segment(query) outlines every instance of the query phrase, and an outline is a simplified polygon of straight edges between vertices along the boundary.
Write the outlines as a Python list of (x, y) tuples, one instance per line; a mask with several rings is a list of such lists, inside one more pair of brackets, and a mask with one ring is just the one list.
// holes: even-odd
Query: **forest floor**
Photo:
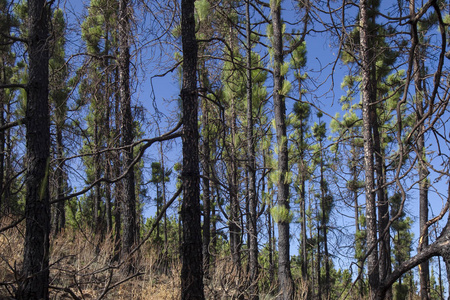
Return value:
[[(178, 260), (162, 260), (161, 250), (157, 250), (148, 242), (143, 244), (139, 253), (139, 257), (132, 257), (134, 262), (139, 261), (135, 265), (135, 272), (126, 274), (123, 265), (114, 261), (114, 245), (111, 238), (106, 237), (102, 239), (94, 238), (94, 234), (87, 230), (76, 230), (66, 229), (50, 241), (50, 299), (169, 299), (180, 299), (180, 275), (181, 265)], [(19, 281), (23, 255), (24, 227), (23, 221), (20, 225), (0, 233), (0, 299), (13, 299)], [(244, 276), (237, 276), (227, 255), (221, 259), (216, 258), (215, 267), (211, 269), (208, 279), (205, 279), (205, 293), (207, 299), (236, 299), (240, 296), (248, 298), (249, 285)], [(260, 295), (260, 299), (273, 299), (274, 286), (270, 286), (267, 292)], [(0, 228), (11, 223), (10, 219), (0, 221)]]
[[(134, 273), (128, 274), (123, 271), (123, 265), (113, 261), (114, 246), (110, 239), (106, 238), (101, 241), (92, 237), (90, 232), (79, 230), (66, 230), (51, 240), (50, 253), (50, 299), (179, 299), (180, 282), (179, 277), (179, 263), (175, 263), (162, 270), (160, 258), (147, 245), (143, 245), (139, 262)], [(20, 271), (23, 258), (24, 224), (0, 233), (0, 299), (13, 299), (17, 285), (20, 280)], [(0, 222), (1, 226), (7, 222)]]

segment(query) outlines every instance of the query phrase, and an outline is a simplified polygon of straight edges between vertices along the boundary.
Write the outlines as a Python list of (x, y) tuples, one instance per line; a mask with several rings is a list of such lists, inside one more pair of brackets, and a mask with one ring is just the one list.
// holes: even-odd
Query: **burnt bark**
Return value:
[(200, 193), (199, 158), (199, 148), (197, 80), (197, 54), (198, 48), (195, 33), (195, 29), (194, 0), (181, 0), (181, 21), (183, 61), (182, 82), (181, 98), (183, 107), (182, 112), (183, 129), (182, 144), (183, 162), (182, 171), (183, 193), (183, 200), (181, 210), (181, 219), (183, 226), (183, 235), (181, 251), (181, 259), (182, 263), (181, 276), (181, 299), (185, 300), (190, 299), (194, 299), (198, 300), (205, 299), (203, 287), (202, 249), (201, 226)]
[(249, 258), (250, 294), (249, 299), (259, 300), (258, 293), (258, 287), (257, 283), (258, 275), (258, 246), (257, 223), (257, 207), (256, 184), (255, 142), (253, 130), (254, 119), (253, 121), (252, 90), (252, 73), (251, 69), (252, 61), (251, 56), (252, 52), (250, 20), (250, 0), (246, 0), (246, 5), (246, 59), (246, 77), (247, 122), (247, 162), (248, 184), (249, 224), (248, 233), (249, 231)]
[(28, 68), (29, 76), (27, 95), (26, 120), (26, 146), (27, 150), (26, 163), (27, 168), (26, 177), (26, 200), (25, 209), (26, 227), (23, 265), (19, 284), (16, 295), (16, 299), (49, 299), (49, 244), (50, 224), (49, 181), (50, 143), (49, 92), (49, 51), (48, 47), (49, 35), (50, 5), (44, 0), (28, 0), (29, 27), (28, 46), (29, 64)]
[[(274, 64), (273, 71), (273, 77), (274, 81), (273, 94), (274, 111), (278, 152), (278, 182), (277, 205), (283, 211), (289, 212), (289, 185), (286, 179), (288, 168), (288, 153), (286, 127), (286, 108), (284, 95), (281, 94), (283, 85), (284, 78), (281, 74), (281, 67), (283, 63), (282, 23), (281, 16), (281, 9), (279, 1), (271, 1), (270, 3), (273, 31), (272, 43)], [(280, 299), (293, 299), (294, 287), (290, 269), (289, 240), (289, 221), (281, 217), (278, 221), (278, 248), (279, 252), (278, 259), (278, 273), (280, 292)]]
[[(131, 109), (130, 80), (129, 72), (130, 64), (130, 25), (129, 0), (120, 0), (119, 5), (119, 56), (118, 63), (119, 81), (120, 105), (122, 120), (121, 126), (122, 140), (122, 145), (125, 147), (123, 151), (124, 163), (123, 170), (133, 162), (133, 147), (131, 145), (133, 141), (133, 121)], [(126, 255), (130, 253), (137, 240), (136, 227), (136, 207), (135, 184), (135, 175), (132, 167), (126, 175), (123, 181), (122, 218), (123, 227), (122, 246), (122, 255)], [(127, 264), (128, 272), (132, 272), (134, 268), (130, 260)]]

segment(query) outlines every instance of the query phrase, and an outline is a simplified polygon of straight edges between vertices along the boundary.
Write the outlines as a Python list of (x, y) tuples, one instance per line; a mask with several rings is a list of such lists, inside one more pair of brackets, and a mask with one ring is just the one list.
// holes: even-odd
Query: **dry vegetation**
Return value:
[[(74, 229), (67, 229), (55, 238), (51, 238), (50, 253), (50, 299), (180, 299), (180, 285), (179, 276), (181, 268), (179, 261), (164, 260), (160, 248), (147, 242), (142, 247), (138, 258), (132, 258), (138, 262), (135, 267), (136, 273), (128, 275), (121, 269), (122, 265), (114, 261), (114, 245), (110, 237), (106, 237), (102, 240), (95, 239), (93, 233), (87, 230)], [(2, 249), (0, 256), (0, 299), (13, 299), (20, 276), (23, 252), (24, 224), (22, 223), (15, 227), (0, 233), (0, 249)], [(232, 265), (229, 255), (216, 256), (208, 274), (205, 279), (205, 292), (207, 299), (245, 299), (249, 297), (248, 291), (251, 283), (247, 280), (245, 274), (239, 274)], [(260, 295), (260, 299), (274, 299), (277, 289), (276, 280), (270, 281), (267, 270), (262, 269), (258, 283), (265, 285), (262, 289), (264, 293)], [(11, 223), (11, 219), (4, 218), (0, 223), (0, 228)], [(304, 299), (300, 291), (295, 299)]]
[[(123, 272), (119, 263), (113, 261), (114, 245), (108, 236), (102, 241), (91, 238), (95, 235), (87, 231), (68, 229), (57, 237), (51, 239), (50, 254), (50, 299), (179, 299), (179, 273), (180, 267), (179, 263), (174, 263), (164, 270), (161, 266), (160, 255), (154, 252), (149, 245), (144, 245), (140, 254), (139, 263), (136, 267), (136, 273), (128, 275)], [(2, 249), (0, 256), (0, 299), (12, 298), (19, 280), (23, 254), (24, 226), (21, 224), (0, 234), (0, 249)], [(10, 220), (4, 220), (0, 226), (10, 223)]]

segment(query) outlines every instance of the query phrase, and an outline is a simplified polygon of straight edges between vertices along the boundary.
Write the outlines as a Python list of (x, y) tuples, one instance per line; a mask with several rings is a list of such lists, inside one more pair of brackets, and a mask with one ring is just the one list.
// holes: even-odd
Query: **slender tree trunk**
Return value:
[[(381, 141), (378, 122), (376, 114), (376, 105), (375, 107), (376, 100), (372, 99), (371, 101), (372, 105), (371, 110), (371, 122), (373, 134), (375, 161), (375, 168), (377, 180), (377, 192), (376, 192), (378, 200), (378, 219), (380, 236), (379, 251), (379, 277), (381, 281), (391, 273), (391, 260), (390, 245), (389, 222), (389, 204), (386, 193), (386, 189), (384, 186), (386, 182), (386, 178), (384, 162), (384, 151), (381, 147)], [(392, 298), (391, 288), (386, 293), (386, 300)], [(372, 92), (374, 98), (376, 91)], [(384, 236), (382, 232), (386, 232)]]
[(231, 118), (230, 122), (231, 140), (230, 149), (231, 147), (230, 160), (229, 164), (230, 170), (228, 175), (230, 202), (230, 223), (229, 227), (230, 233), (230, 245), (233, 264), (237, 272), (240, 274), (241, 270), (241, 246), (240, 205), (238, 195), (238, 169), (237, 156), (235, 144), (236, 136), (237, 132), (235, 99), (234, 96), (231, 100)]
[[(325, 294), (325, 299), (329, 299), (330, 277), (329, 252), (328, 254), (327, 226), (327, 213), (328, 207), (325, 183), (324, 174), (324, 164), (323, 145), (321, 139), (320, 142), (320, 175), (321, 197), (321, 205), (322, 213), (321, 228), (323, 232), (324, 255), (325, 265), (325, 284), (324, 282), (325, 288), (324, 290)], [(319, 291), (321, 288), (319, 285)], [(320, 240), (320, 234), (319, 237)]]
[(359, 216), (358, 189), (358, 181), (359, 179), (357, 165), (358, 157), (356, 148), (357, 146), (352, 142), (351, 156), (352, 155), (351, 163), (350, 167), (352, 175), (352, 180), (353, 184), (350, 188), (352, 194), (354, 206), (355, 224), (355, 251), (355, 255), (357, 259), (358, 271), (360, 275), (359, 282), (358, 286), (360, 299), (363, 299), (364, 295), (364, 290), (363, 267), (364, 265), (363, 254), (360, 252), (363, 251), (363, 247), (361, 241), (363, 239), (361, 236), (360, 220)]
[[(114, 185), (114, 208), (113, 212), (114, 218), (114, 242), (115, 246), (114, 251), (114, 261), (118, 261), (121, 255), (122, 235), (121, 236), (122, 220), (122, 216), (121, 209), (122, 211), (123, 193), (123, 181), (117, 181)], [(116, 93), (115, 100), (114, 110), (115, 116), (115, 120), (114, 139), (118, 145), (122, 145), (120, 131), (122, 121), (122, 117), (120, 113), (120, 98), (119, 93)], [(121, 168), (122, 164), (120, 160), (120, 153), (121, 152), (117, 151), (112, 152), (113, 157), (112, 166), (112, 172), (115, 178), (120, 176), (121, 172)], [(116, 69), (115, 75), (116, 91), (118, 91), (118, 73)]]
[[(5, 135), (5, 131), (1, 130), (0, 133), (0, 218), (4, 217), (4, 211), (5, 205), (4, 198), (5, 200), (4, 194), (5, 182), (4, 178), (5, 164), (5, 146), (6, 140)], [(0, 126), (3, 126), (5, 123), (5, 104), (8, 103), (6, 98), (6, 94), (4, 89), (0, 89)], [(6, 84), (6, 66), (5, 59), (1, 56), (1, 63), (2, 67), (0, 75), (0, 81), (2, 84)]]
[(25, 300), (34, 299), (49, 299), (49, 244), (50, 222), (49, 187), (50, 139), (49, 98), (49, 51), (48, 47), (50, 16), (50, 6), (45, 0), (28, 0), (29, 26), (28, 47), (29, 63), (29, 79), (27, 93), (26, 122), (26, 144), (27, 150), (26, 163), (27, 167), (26, 178), (26, 201), (25, 208), (26, 226), (23, 265), (21, 275), (22, 280), (19, 284), (16, 295), (17, 299)]
[[(94, 189), (94, 208), (93, 225), (93, 229), (96, 235), (101, 233), (101, 218), (100, 214), (101, 214), (100, 210), (101, 200), (101, 185), (99, 182)], [(96, 115), (96, 118), (94, 126), (94, 151), (96, 152), (94, 155), (94, 167), (95, 179), (93, 180), (97, 180), (101, 177), (100, 162), (100, 154), (98, 154), (100, 147), (99, 143), (100, 143), (99, 138), (100, 134), (99, 133), (99, 124), (102, 120), (98, 120)], [(93, 112), (97, 115), (100, 115), (100, 112)]]
[[(320, 206), (320, 202), (316, 205), (317, 217), (317, 225), (318, 223), (317, 230), (317, 257), (316, 266), (317, 286), (317, 299), (322, 300), (322, 289), (321, 270), (321, 263), (322, 259), (321, 252), (321, 241), (320, 234), (321, 228), (319, 218), (319, 213), (318, 211)], [(317, 204), (317, 199), (316, 202)]]
[(367, 264), (369, 281), (369, 289), (372, 297), (374, 297), (379, 284), (378, 263), (377, 234), (377, 226), (376, 209), (374, 189), (374, 179), (373, 142), (371, 130), (370, 117), (371, 93), (373, 90), (370, 79), (370, 59), (368, 19), (368, 0), (360, 0), (360, 38), (361, 54), (360, 54), (362, 78), (362, 87), (361, 91), (362, 97), (362, 114), (363, 124), (364, 156), (365, 185), (366, 207), (366, 220), (367, 242), (367, 249), (369, 252), (367, 260)]
[(257, 224), (257, 207), (256, 184), (255, 142), (254, 140), (253, 127), (254, 122), (253, 119), (252, 92), (252, 76), (251, 69), (252, 61), (251, 56), (252, 52), (250, 20), (250, 0), (246, 0), (246, 5), (246, 49), (247, 61), (246, 72), (247, 76), (246, 80), (247, 116), (247, 164), (248, 182), (249, 224), (249, 267), (251, 289), (249, 299), (259, 300), (258, 293), (258, 287), (257, 283), (258, 275), (258, 247)]
[[(419, 224), (421, 233), (418, 252), (420, 251), (429, 244), (428, 230), (425, 230), (428, 219), (428, 171), (425, 162), (425, 142), (424, 137), (425, 127), (423, 123), (420, 123), (418, 131), (417, 143), (418, 163), (419, 187)], [(421, 47), (419, 43), (418, 36), (413, 32), (417, 31), (417, 24), (411, 24), (411, 33), (412, 45), (416, 47), (414, 54), (414, 69), (413, 75), (415, 86), (416, 118), (417, 122), (421, 122), (424, 114), (424, 97), (423, 84), (421, 74), (423, 73), (421, 59)], [(422, 300), (430, 299), (429, 262), (425, 260), (419, 267), (420, 289), (420, 295)], [(411, 18), (415, 17), (415, 0), (410, 0), (409, 5)]]
[[(65, 118), (59, 114), (57, 118), (56, 133), (56, 159), (57, 163), (55, 172), (55, 176), (57, 184), (56, 189), (57, 194), (57, 198), (62, 198), (64, 195), (65, 184), (64, 173), (64, 162), (63, 151), (64, 147), (63, 142), (62, 125), (65, 121), (58, 117)], [(54, 235), (58, 235), (65, 226), (65, 201), (60, 201), (56, 203), (55, 211), (54, 226)], [(59, 110), (58, 106), (56, 109)]]
[(199, 300), (205, 299), (203, 288), (203, 269), (201, 227), (200, 192), (199, 155), (199, 148), (198, 141), (199, 137), (198, 126), (197, 69), (197, 53), (198, 49), (195, 32), (194, 0), (181, 0), (181, 19), (183, 62), (182, 84), (181, 97), (183, 108), (183, 113), (182, 117), (183, 125), (182, 147), (183, 159), (182, 175), (183, 185), (183, 201), (181, 209), (181, 216), (183, 227), (183, 238), (181, 256), (182, 265), (181, 274), (181, 299), (184, 300), (192, 299)]
[[(281, 67), (283, 62), (282, 26), (280, 1), (270, 1), (270, 5), (273, 29), (272, 45), (273, 49), (274, 65), (273, 73), (274, 83), (273, 91), (274, 111), (278, 152), (278, 170), (279, 174), (278, 183), (277, 203), (279, 208), (284, 211), (289, 212), (289, 185), (286, 179), (288, 168), (288, 153), (286, 127), (286, 109), (284, 95), (281, 94), (284, 79), (281, 73)], [(280, 299), (288, 300), (293, 299), (294, 291), (294, 286), (291, 274), (290, 264), (289, 221), (282, 218), (278, 222), (278, 274), (280, 290)]]
[[(130, 59), (130, 9), (128, 0), (119, 0), (119, 57), (118, 61), (119, 81), (119, 88), (121, 105), (122, 125), (121, 123), (122, 133), (122, 145), (127, 148), (123, 149), (124, 170), (130, 166), (133, 159), (133, 147), (129, 146), (133, 143), (133, 120), (131, 110), (130, 79), (129, 75)], [(127, 255), (131, 250), (137, 240), (136, 227), (136, 207), (135, 184), (135, 177), (133, 168), (131, 168), (126, 175), (123, 181), (124, 198), (122, 204), (123, 231), (122, 244), (122, 255)], [(134, 271), (131, 261), (127, 267), (129, 272)]]
[(203, 264), (205, 271), (205, 275), (208, 276), (208, 271), (210, 268), (210, 257), (209, 248), (211, 240), (211, 196), (210, 181), (209, 179), (211, 175), (210, 168), (210, 154), (209, 113), (209, 109), (208, 104), (206, 98), (203, 98), (202, 103), (202, 119), (204, 136), (203, 137), (203, 151), (202, 167), (204, 176), (202, 180), (203, 188), (203, 210), (204, 208), (203, 217)]

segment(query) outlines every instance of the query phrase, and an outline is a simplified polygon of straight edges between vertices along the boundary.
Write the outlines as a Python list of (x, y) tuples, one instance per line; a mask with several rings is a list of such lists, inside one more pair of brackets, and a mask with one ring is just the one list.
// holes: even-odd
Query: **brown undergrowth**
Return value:
[[(114, 260), (114, 243), (111, 236), (97, 237), (89, 230), (73, 229), (67, 229), (54, 238), (51, 238), (50, 257), (50, 299), (152, 299), (171, 300), (180, 298), (180, 275), (181, 265), (178, 259), (169, 259), (161, 244), (148, 242), (144, 243), (136, 255), (130, 258), (134, 263), (134, 272), (130, 273), (125, 272), (124, 264), (119, 261)], [(276, 298), (277, 292), (276, 280), (268, 280), (268, 271), (261, 267), (258, 281), (258, 289), (254, 289), (253, 283), (247, 277), (245, 261), (239, 270), (232, 264), (229, 255), (216, 255), (206, 273), (204, 283), (206, 299), (249, 299), (253, 290), (257, 290), (260, 298), (267, 300)], [(0, 299), (13, 299), (17, 286), (21, 279), (20, 273), (22, 262), (24, 234), (24, 226), (22, 222), (19, 226), (0, 232)], [(0, 228), (11, 223), (11, 219), (0, 223)], [(299, 295), (295, 299), (306, 299)]]
[[(140, 249), (139, 254), (132, 257), (134, 271), (130, 273), (125, 271), (124, 264), (120, 261), (114, 261), (114, 245), (113, 240), (109, 235), (98, 239), (88, 230), (76, 230), (66, 229), (55, 238), (51, 238), (50, 255), (50, 299), (179, 299), (179, 275), (180, 267), (178, 262), (168, 262), (162, 259), (161, 251), (155, 250), (150, 243), (144, 243)], [(0, 233), (0, 299), (13, 299), (18, 283), (21, 279), (20, 274), (23, 253), (24, 227), (22, 223), (17, 226)], [(11, 223), (11, 219), (0, 222), (0, 229), (6, 224)]]

